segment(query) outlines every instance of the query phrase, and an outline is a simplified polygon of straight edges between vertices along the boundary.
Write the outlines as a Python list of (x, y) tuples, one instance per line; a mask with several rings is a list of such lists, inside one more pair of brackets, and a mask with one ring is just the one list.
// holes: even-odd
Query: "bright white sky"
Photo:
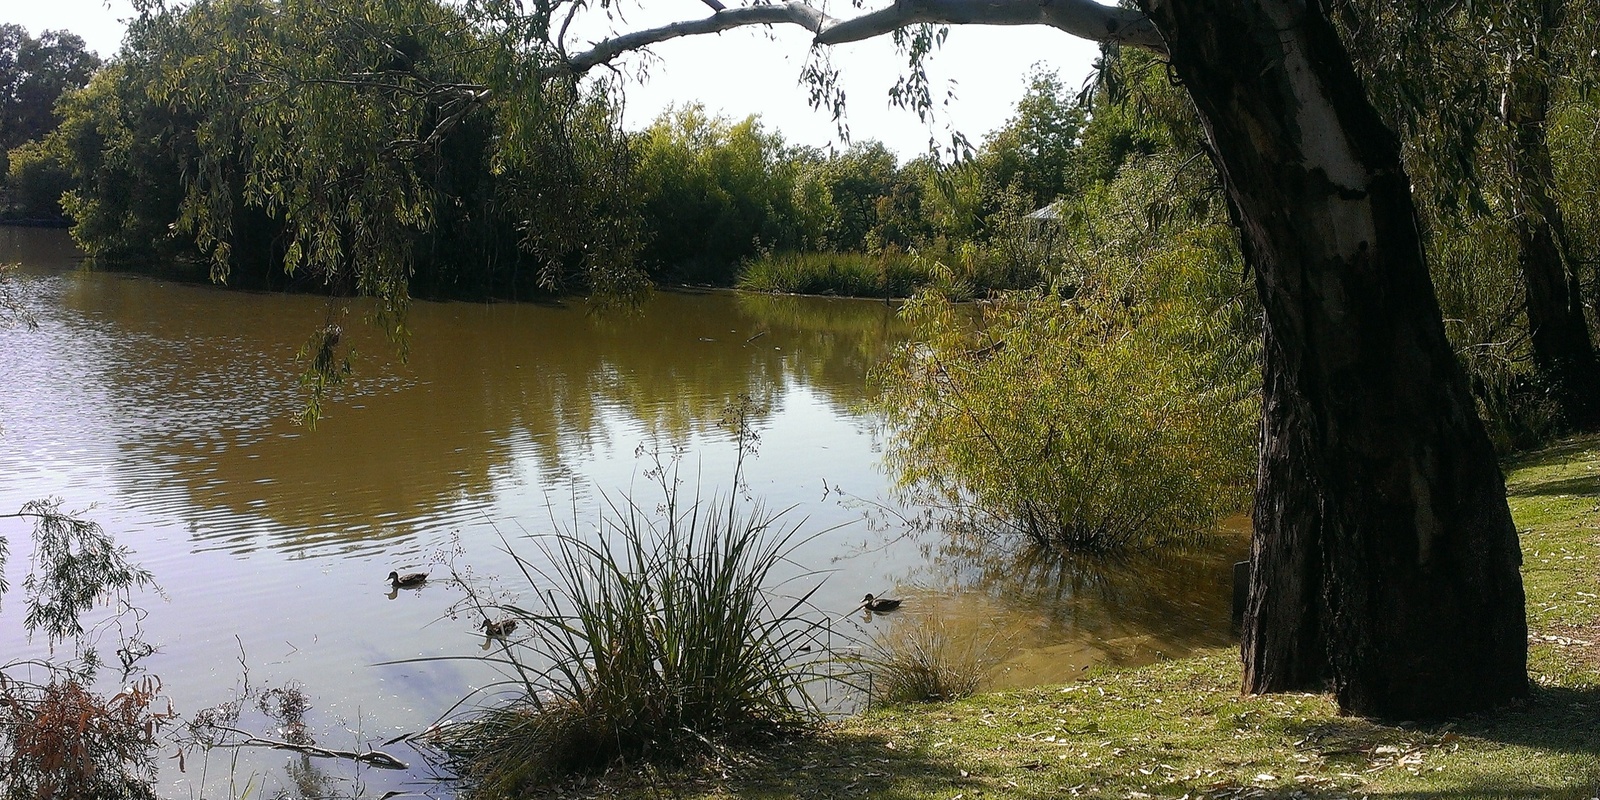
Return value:
[[(1038, 27), (969, 27), (953, 29), (944, 47), (934, 57), (930, 71), (937, 103), (949, 91), (955, 96), (939, 109), (932, 132), (911, 113), (888, 107), (887, 92), (905, 65), (887, 38), (834, 48), (833, 63), (840, 68), (847, 99), (847, 119), (853, 139), (881, 139), (904, 158), (926, 153), (930, 136), (948, 145), (950, 128), (964, 132), (975, 143), (1004, 122), (1023, 92), (1030, 67), (1036, 62), (1059, 72), (1066, 86), (1077, 87), (1087, 74), (1097, 47), (1053, 29)], [(745, 30), (713, 36), (686, 37), (657, 46), (648, 82), (628, 85), (626, 123), (629, 128), (643, 127), (668, 106), (699, 100), (714, 112), (737, 118), (758, 112), (767, 127), (779, 130), (788, 142), (826, 147), (838, 140), (829, 114), (809, 108), (806, 89), (797, 82), (807, 54), (808, 33), (788, 26), (767, 31)], [(4, 0), (0, 20), (22, 25), (35, 35), (46, 29), (68, 29), (84, 37), (90, 48), (107, 58), (118, 50), (124, 19), (132, 14), (127, 0)], [(706, 15), (708, 10), (699, 0), (647, 0), (626, 19), (629, 30)], [(843, 0), (833, 0), (841, 17), (855, 12)], [(599, 38), (605, 28), (594, 25), (585, 38)]]

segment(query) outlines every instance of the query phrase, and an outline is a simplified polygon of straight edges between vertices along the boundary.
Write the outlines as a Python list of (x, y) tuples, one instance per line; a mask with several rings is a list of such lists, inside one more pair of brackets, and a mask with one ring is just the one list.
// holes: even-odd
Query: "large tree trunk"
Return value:
[(1329, 676), (1328, 652), (1323, 624), (1322, 539), (1316, 494), (1306, 469), (1312, 454), (1304, 435), (1310, 428), (1286, 380), (1285, 356), (1269, 328), (1264, 335), (1263, 364), (1263, 411), (1259, 453), (1258, 480), (1252, 517), (1255, 529), (1275, 531), (1271, 536), (1256, 535), (1252, 540), (1250, 588), (1243, 631), (1244, 683), (1252, 692), (1322, 691)]
[(1206, 126), (1253, 264), (1269, 330), (1260, 481), (1244, 658), (1251, 692), (1298, 688), (1318, 679), (1324, 662), (1345, 711), (1392, 718), (1438, 717), (1490, 706), (1527, 694), (1526, 635), (1518, 546), (1496, 461), (1448, 342), (1425, 264), (1415, 212), (1396, 139), (1375, 114), (1334, 31), (1314, 4), (1284, 0), (1143, 0)]
[(1512, 133), (1513, 206), (1519, 245), (1518, 263), (1524, 280), (1527, 313), (1536, 366), (1552, 383), (1556, 398), (1569, 424), (1584, 430), (1600, 429), (1600, 371), (1583, 308), (1579, 277), (1569, 249), (1564, 219), (1551, 193), (1555, 180), (1545, 125), (1549, 105), (1548, 40), (1562, 24), (1565, 0), (1547, 0), (1533, 32), (1530, 51), (1515, 59), (1510, 66), (1503, 113)]

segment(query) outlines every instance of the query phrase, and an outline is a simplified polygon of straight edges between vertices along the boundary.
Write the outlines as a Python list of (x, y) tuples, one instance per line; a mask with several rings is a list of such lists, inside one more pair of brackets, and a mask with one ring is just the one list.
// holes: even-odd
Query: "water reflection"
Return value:
[[(296, 354), (305, 336), (330, 315), (329, 301), (299, 296), (250, 294), (75, 271), (55, 277), (60, 306), (45, 309), (58, 339), (16, 355), (36, 362), (33, 379), (94, 387), (105, 392), (86, 413), (115, 407), (111, 427), (119, 453), (117, 471), (135, 484), (126, 501), (184, 517), (197, 540), (242, 553), (267, 542), (276, 547), (365, 547), (483, 511), (506, 484), (589, 492), (587, 466), (604, 454), (630, 451), (644, 439), (670, 449), (712, 436), (729, 400), (742, 394), (754, 398), (758, 424), (788, 393), (802, 388), (845, 415), (861, 400), (865, 371), (893, 342), (900, 328), (890, 308), (878, 303), (663, 292), (637, 311), (600, 313), (581, 303), (539, 306), (418, 303), (410, 314), (409, 356), (404, 362), (368, 325), (348, 325), (360, 372), (313, 434), (291, 422), (298, 407)], [(76, 354), (65, 371), (54, 357), (68, 348)]]
[(1235, 638), (1230, 626), (1232, 563), (1248, 555), (1248, 519), (1239, 517), (1225, 521), (1218, 531), (1187, 546), (1116, 555), (1073, 554), (976, 535), (962, 529), (943, 529), (937, 554), (915, 578), (923, 589), (893, 624), (919, 625), (923, 616), (936, 617), (945, 633), (956, 641), (972, 641), (995, 654), (994, 686), (1022, 686), (1071, 680), (1096, 664), (1134, 665), (1183, 656), (1197, 649), (1229, 645)]

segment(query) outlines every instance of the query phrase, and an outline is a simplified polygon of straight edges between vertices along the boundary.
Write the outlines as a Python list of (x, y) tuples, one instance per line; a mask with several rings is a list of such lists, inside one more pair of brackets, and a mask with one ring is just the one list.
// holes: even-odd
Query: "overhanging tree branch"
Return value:
[(602, 41), (588, 50), (570, 57), (565, 66), (575, 74), (582, 74), (596, 66), (608, 63), (623, 54), (683, 36), (717, 33), (746, 26), (781, 24), (794, 24), (816, 33), (836, 21), (812, 5), (801, 2), (789, 2), (780, 4), (742, 7), (722, 10), (702, 19), (674, 23), (660, 27), (633, 32)]
[(866, 40), (914, 24), (981, 25), (1043, 25), (1054, 27), (1074, 36), (1092, 41), (1130, 45), (1165, 53), (1165, 46), (1149, 19), (1139, 10), (1104, 5), (1094, 0), (1054, 0), (1011, 2), (1000, 0), (899, 0), (891, 6), (831, 25), (818, 33), (816, 44), (829, 45)]
[[(833, 45), (866, 40), (915, 24), (1010, 25), (1046, 25), (1091, 41), (1131, 45), (1164, 54), (1166, 48), (1150, 20), (1139, 10), (1104, 5), (1094, 0), (898, 0), (891, 6), (845, 20), (835, 19), (811, 4), (798, 1), (720, 9), (708, 17), (632, 32), (599, 42), (586, 51), (570, 56), (562, 67), (574, 74), (582, 74), (627, 53), (683, 36), (717, 33), (754, 25), (792, 24), (814, 32), (816, 45)], [(714, 9), (722, 4), (708, 2)]]

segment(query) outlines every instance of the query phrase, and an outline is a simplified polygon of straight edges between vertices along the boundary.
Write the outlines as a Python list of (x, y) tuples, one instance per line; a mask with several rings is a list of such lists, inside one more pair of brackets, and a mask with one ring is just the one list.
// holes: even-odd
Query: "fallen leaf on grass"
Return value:
[(1530, 640), (1547, 642), (1562, 647), (1584, 647), (1593, 646), (1592, 642), (1556, 635), (1530, 635)]

